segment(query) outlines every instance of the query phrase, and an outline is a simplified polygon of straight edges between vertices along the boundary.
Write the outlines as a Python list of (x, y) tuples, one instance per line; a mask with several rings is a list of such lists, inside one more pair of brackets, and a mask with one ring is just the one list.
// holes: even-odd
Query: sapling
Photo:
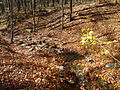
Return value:
[(102, 46), (104, 45), (113, 44), (111, 43), (116, 43), (117, 41), (116, 40), (110, 41), (106, 41), (98, 40), (96, 36), (95, 36), (93, 31), (88, 28), (89, 29), (81, 29), (82, 33), (81, 35), (81, 39), (79, 47), (82, 48), (90, 49), (91, 50), (101, 54), (106, 54), (106, 55), (110, 53), (109, 50), (106, 49)]

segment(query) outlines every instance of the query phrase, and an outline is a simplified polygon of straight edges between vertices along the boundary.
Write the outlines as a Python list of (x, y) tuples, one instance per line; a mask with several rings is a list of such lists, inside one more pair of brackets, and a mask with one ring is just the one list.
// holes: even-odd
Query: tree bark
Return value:
[(24, 0), (24, 9), (25, 15), (27, 18), (27, 4), (26, 0)]
[(19, 14), (20, 8), (21, 10), (20, 1), (19, 0), (15, 0), (17, 6), (17, 10)]
[(62, 0), (61, 7), (62, 11), (61, 16), (61, 28), (63, 31), (64, 27), (64, 9), (63, 4), (63, 0)]
[(13, 34), (14, 30), (13, 23), (14, 25), (13, 20), (13, 1), (11, 0), (10, 1), (9, 4), (10, 2), (10, 8), (9, 6), (10, 10), (10, 13), (11, 23), (10, 27), (11, 25), (11, 37), (10, 40), (11, 38), (11, 43), (13, 43), (13, 39), (14, 33)]
[(70, 21), (72, 21), (72, 0), (70, 0)]
[(2, 15), (5, 11), (5, 8), (3, 3), (5, 2), (1, 1), (0, 0), (1, 3), (0, 4), (1, 13)]
[(35, 0), (32, 0), (33, 12), (33, 33), (35, 30)]
[(52, 4), (53, 8), (55, 4), (55, 0), (52, 0), (53, 6)]

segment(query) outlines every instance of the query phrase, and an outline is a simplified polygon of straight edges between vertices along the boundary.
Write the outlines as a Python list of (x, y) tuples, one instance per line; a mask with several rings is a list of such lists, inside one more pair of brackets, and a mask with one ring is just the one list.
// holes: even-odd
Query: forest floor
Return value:
[[(120, 60), (120, 6), (118, 5), (102, 3), (93, 3), (91, 4), (79, 5), (73, 7), (73, 21), (69, 22), (69, 10), (65, 9), (65, 15), (64, 30), (61, 30), (60, 25), (60, 11), (53, 12), (45, 10), (48, 15), (44, 16), (40, 16), (36, 26), (36, 31), (31, 33), (30, 33), (32, 22), (32, 17), (23, 20), (15, 26), (15, 32), (14, 43), (10, 45), (9, 33), (10, 33), (8, 29), (2, 29), (2, 38), (0, 38), (0, 86), (1, 90), (120, 90), (120, 64), (110, 56), (102, 55), (88, 49), (83, 49), (79, 48), (81, 37), (81, 29), (86, 29), (90, 28), (94, 33), (95, 37), (96, 35), (98, 40), (109, 41), (117, 40), (118, 42), (107, 45), (104, 45), (116, 59)], [(36, 21), (38, 18), (36, 15)]]

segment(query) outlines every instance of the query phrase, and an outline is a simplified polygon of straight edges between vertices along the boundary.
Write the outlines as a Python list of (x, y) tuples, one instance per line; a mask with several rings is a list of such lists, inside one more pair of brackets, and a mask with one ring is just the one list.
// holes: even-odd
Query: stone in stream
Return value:
[(53, 50), (59, 53), (63, 53), (63, 50), (58, 48), (56, 45), (52, 45), (52, 46), (48, 44), (50, 43), (46, 43), (44, 47), (42, 48), (45, 49)]
[(27, 46), (37, 45), (36, 42), (30, 42), (32, 43), (28, 43)]
[(41, 44), (46, 43), (44, 39), (43, 41), (39, 41), (38, 44)]
[(36, 49), (35, 47), (32, 47), (27, 51), (30, 52)]
[(109, 63), (111, 64), (106, 64), (105, 67), (108, 68), (119, 68), (120, 66), (118, 63)]
[(26, 46), (26, 44), (22, 44), (19, 46), (24, 47)]
[(56, 48), (57, 49), (53, 49), (59, 53), (63, 53), (63, 50)]
[(65, 71), (65, 67), (63, 66), (59, 66), (59, 69), (63, 71), (64, 69)]
[(89, 59), (85, 61), (92, 63), (96, 61), (93, 61), (95, 60)]

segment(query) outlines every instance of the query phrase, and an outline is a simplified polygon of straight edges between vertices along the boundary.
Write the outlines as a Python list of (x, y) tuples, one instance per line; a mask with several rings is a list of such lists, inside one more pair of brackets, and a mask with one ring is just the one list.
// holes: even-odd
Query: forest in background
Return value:
[[(80, 4), (90, 3), (95, 2), (103, 2), (114, 3), (118, 3), (118, 5), (120, 1), (118, 0), (0, 0), (0, 14), (3, 15), (4, 13), (4, 16), (8, 23), (8, 25), (11, 29), (11, 44), (13, 40), (14, 24), (15, 26), (18, 22), (19, 24), (21, 20), (31, 16), (32, 14), (33, 19), (32, 23), (33, 27), (32, 26), (33, 30), (31, 31), (35, 31), (36, 21), (36, 17), (38, 17), (38, 21), (36, 22), (39, 22), (39, 17), (40, 19), (41, 14), (45, 15), (49, 12), (51, 11), (48, 10), (44, 10), (46, 9), (44, 8), (55, 7), (54, 9), (58, 8), (61, 9), (61, 29), (65, 28), (64, 27), (64, 8), (68, 8), (70, 9), (69, 14), (70, 21), (72, 21), (72, 8), (73, 4), (75, 5), (79, 3)], [(50, 9), (53, 11), (55, 10)], [(63, 6), (66, 5), (65, 7)]]
[(33, 90), (120, 90), (120, 52), (120, 4), (120, 0), (0, 0), (0, 86), (1, 90), (28, 90), (26, 89)]

